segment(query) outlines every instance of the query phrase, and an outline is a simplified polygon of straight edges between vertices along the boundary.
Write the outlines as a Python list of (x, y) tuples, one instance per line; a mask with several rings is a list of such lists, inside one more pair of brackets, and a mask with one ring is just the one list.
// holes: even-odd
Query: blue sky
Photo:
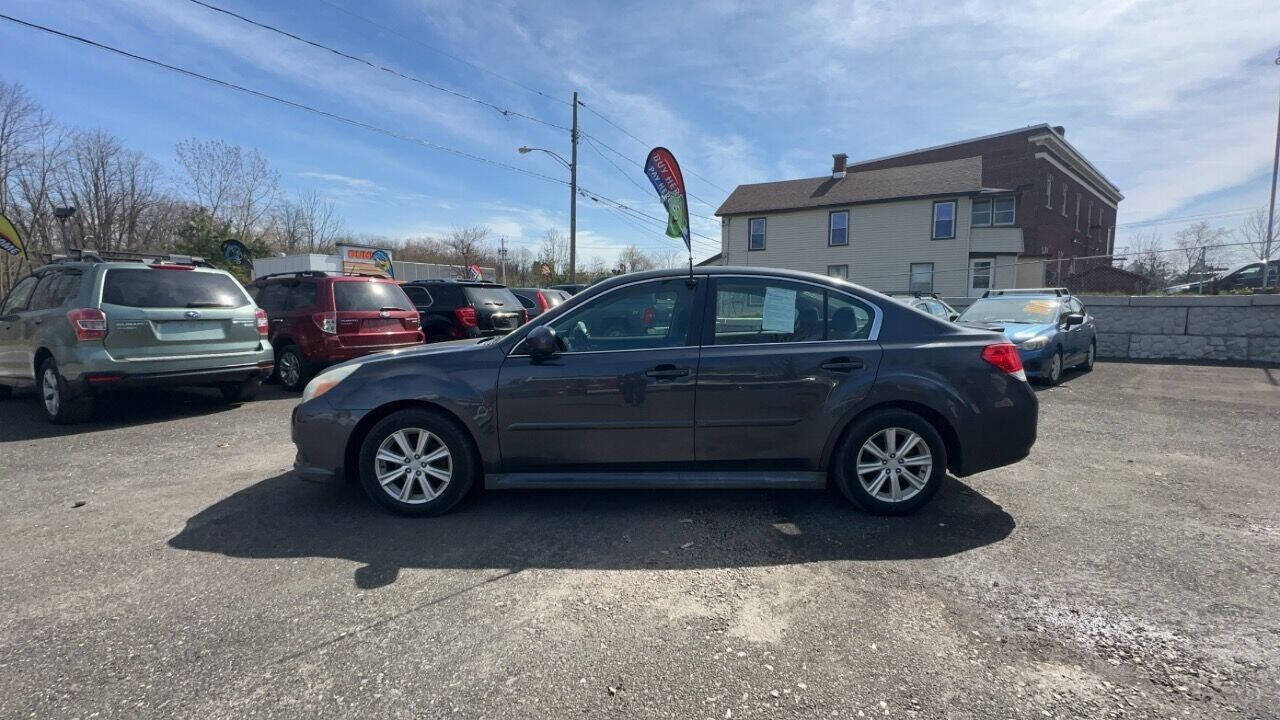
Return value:
[[(694, 201), (691, 212), (707, 217), (737, 183), (822, 175), (835, 151), (857, 160), (1043, 122), (1066, 125), (1068, 139), (1123, 190), (1117, 246), (1134, 230), (1151, 226), (1171, 235), (1192, 214), (1234, 228), (1242, 211), (1266, 206), (1279, 84), (1280, 13), (1272, 0), (1232, 2), (927, 3), (905, 2), (541, 2), (386, 0), (208, 0), (218, 5), (434, 83), (555, 124), (568, 125), (570, 92), (646, 143), (666, 145), (679, 157)], [(23, 83), (62, 123), (108, 130), (159, 161), (175, 176), (173, 146), (185, 137), (216, 138), (259, 148), (278, 171), (286, 190), (318, 190), (336, 202), (351, 231), (397, 237), (442, 233), (454, 225), (484, 223), (513, 244), (534, 247), (547, 227), (568, 228), (567, 187), (342, 124), (0, 22), (6, 60), (0, 78)], [(568, 174), (548, 156), (515, 153), (525, 143), (569, 154), (567, 133), (376, 71), (182, 0), (6, 0), (4, 12), (431, 142), (556, 177)], [(666, 251), (683, 245), (586, 200), (579, 203), (579, 257), (609, 259), (626, 244)], [(662, 210), (638, 167), (591, 143), (580, 146), (580, 183), (591, 190), (658, 216)], [(582, 130), (639, 163), (648, 148), (583, 109)], [(695, 216), (694, 231), (718, 239), (717, 221)], [(696, 239), (697, 258), (715, 251), (719, 242)]]

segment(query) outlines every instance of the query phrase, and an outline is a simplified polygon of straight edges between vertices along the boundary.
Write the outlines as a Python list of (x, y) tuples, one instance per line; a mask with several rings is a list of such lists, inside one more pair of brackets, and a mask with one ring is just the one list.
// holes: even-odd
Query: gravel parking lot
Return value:
[(0, 476), (4, 533), (0, 553), (0, 717), (729, 717), (1165, 718), (1280, 717), (1280, 501), (1280, 370), (1102, 363), (1094, 372), (1041, 392), (1040, 441), (1028, 461), (948, 484), (926, 510), (907, 518), (867, 517), (825, 492), (506, 492), (481, 495), (447, 517), (418, 521), (375, 511), (356, 487), (315, 487), (292, 477), (287, 416), (296, 399), (270, 388), (263, 400), (232, 409), (210, 391), (176, 391), (120, 397), (93, 425), (48, 427), (31, 397), (0, 402)]

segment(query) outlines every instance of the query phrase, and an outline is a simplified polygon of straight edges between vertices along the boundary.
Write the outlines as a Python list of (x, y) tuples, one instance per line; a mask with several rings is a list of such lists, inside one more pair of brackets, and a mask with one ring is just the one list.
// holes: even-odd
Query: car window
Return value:
[(57, 307), (58, 303), (55, 299), (55, 286), (59, 284), (62, 274), (58, 271), (51, 271), (41, 276), (36, 287), (31, 296), (28, 303), (28, 310), (42, 310)]
[(960, 320), (971, 322), (1006, 322), (1036, 324), (1052, 323), (1058, 315), (1061, 305), (1055, 298), (1030, 298), (1011, 296), (1004, 297), (983, 298), (976, 301), (961, 314)]
[(464, 305), (461, 287), (456, 285), (442, 283), (431, 286), (428, 291), (431, 296), (433, 306), (438, 306), (439, 309), (450, 310)]
[(925, 299), (923, 303), (927, 312), (939, 318), (947, 318), (949, 314), (941, 302), (933, 299)]
[(407, 285), (400, 286), (406, 295), (415, 306), (424, 307), (432, 305), (432, 296), (426, 289), (418, 286)]
[(463, 291), (469, 304), (477, 308), (484, 308), (499, 309), (520, 306), (519, 301), (508, 288), (499, 286), (464, 286)]
[(13, 287), (0, 310), (0, 314), (6, 315), (24, 310), (37, 284), (38, 278), (29, 275)]
[(102, 302), (122, 306), (144, 308), (223, 307), (235, 308), (247, 305), (249, 300), (237, 282), (228, 275), (216, 272), (200, 272), (189, 270), (115, 268), (107, 270), (104, 282)]
[(682, 277), (640, 283), (608, 292), (575, 308), (551, 324), (564, 351), (571, 352), (647, 349), (684, 346), (689, 344), (688, 336), (692, 314), (693, 292)]
[(524, 308), (529, 309), (533, 309), (535, 305), (534, 301), (527, 296), (523, 294), (518, 293), (514, 293), (518, 301), (522, 304)]
[(281, 311), (285, 309), (287, 300), (287, 290), (282, 283), (272, 283), (260, 287), (256, 295), (256, 301), (259, 307), (269, 312)]
[(862, 340), (869, 339), (875, 314), (869, 305), (848, 295), (827, 290), (826, 340)]
[(286, 286), (286, 308), (291, 311), (311, 309), (316, 305), (316, 291), (318, 286), (314, 283), (308, 282), (303, 282)]
[(342, 281), (333, 283), (335, 307), (337, 311), (376, 311), (386, 308), (392, 308), (402, 310), (414, 310), (414, 307), (399, 285), (389, 282), (355, 281)]
[(823, 290), (813, 286), (785, 281), (762, 278), (738, 279), (725, 278), (716, 281), (714, 344), (721, 345), (810, 341), (824, 339), (824, 314)]

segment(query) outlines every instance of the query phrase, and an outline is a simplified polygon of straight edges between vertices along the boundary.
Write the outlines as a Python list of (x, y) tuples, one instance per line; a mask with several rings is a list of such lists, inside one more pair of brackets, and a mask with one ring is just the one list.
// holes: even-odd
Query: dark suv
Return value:
[[(593, 286), (505, 337), (458, 341), (345, 363), (314, 378), (292, 416), (298, 475), (315, 479), (342, 477), (362, 483), (371, 499), (394, 512), (430, 516), (447, 511), (481, 481), (489, 488), (736, 487), (817, 488), (832, 484), (872, 513), (901, 514), (922, 506), (942, 487), (947, 471), (961, 477), (1018, 461), (1027, 455), (1036, 437), (1037, 399), (1025, 380), (1017, 348), (998, 332), (968, 328), (916, 311), (874, 291), (820, 275), (767, 268), (704, 267), (690, 278), (686, 269), (621, 275)], [(607, 323), (637, 308), (643, 321), (612, 335)]]
[(480, 281), (458, 281), (446, 279), (412, 281), (401, 285), (420, 315), (422, 327), (430, 341), (448, 340), (505, 335), (529, 320), (529, 314), (517, 297), (504, 285)]
[(390, 279), (328, 274), (318, 271), (262, 276), (249, 285), (249, 292), (268, 316), (270, 344), (276, 349), (276, 376), (287, 389), (300, 391), (314, 372), (328, 365), (380, 351), (421, 344), (424, 340), (417, 312), (396, 283)]

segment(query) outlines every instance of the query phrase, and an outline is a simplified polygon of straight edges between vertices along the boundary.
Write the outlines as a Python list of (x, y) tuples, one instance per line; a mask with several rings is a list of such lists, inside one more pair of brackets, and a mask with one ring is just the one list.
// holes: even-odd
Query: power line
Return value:
[(1259, 208), (1243, 208), (1234, 210), (1211, 213), (1207, 213), (1160, 219), (1143, 221), (1137, 221), (1115, 225), (1118, 228), (1141, 227), (1168, 224), (1189, 220), (1211, 219), (1221, 217), (1226, 217), (1255, 211)]
[(0, 19), (125, 57), (134, 60), (278, 103), (296, 109), (320, 115), (359, 128), (494, 166), (525, 175), (564, 185), (569, 184), (564, 180), (491, 159), (353, 119), (298, 102), (246, 87), (97, 42), (84, 37), (68, 33), (0, 13)]
[[(599, 138), (584, 132), (579, 133), (621, 158), (628, 163), (637, 166), (643, 170), (644, 164), (637, 161), (609, 145)], [(696, 195), (686, 190), (686, 194), (691, 198), (710, 208), (717, 207)], [(697, 215), (700, 217), (719, 222), (719, 218), (703, 215)]]
[(647, 189), (640, 184), (610, 158), (603, 153), (596, 145), (593, 137), (582, 133), (585, 137), (588, 144), (598, 156), (605, 160), (617, 170), (620, 175), (621, 175), (642, 192), (648, 192), (652, 189)]
[(338, 49), (231, 11), (201, 0), (188, 0), (192, 3), (208, 9), (237, 19), (249, 24), (331, 53), (343, 58), (424, 86), (489, 108), (506, 117), (517, 117), (568, 132), (568, 127), (509, 109), (496, 104), (437, 84), (397, 70), (372, 62)]
[[(652, 148), (653, 145), (642, 140), (601, 113), (586, 104), (579, 101), (580, 105), (599, 118), (645, 148)], [(729, 191), (690, 169), (689, 173), (702, 180), (713, 187), (723, 192), (728, 193)]]
[(426, 50), (467, 66), (479, 72), (490, 75), (529, 92), (555, 102), (565, 105), (572, 105), (569, 101), (559, 98), (465, 59), (451, 54), (427, 44), (418, 39), (407, 35), (390, 26), (380, 23), (346, 8), (330, 0), (319, 0), (320, 2), (349, 16), (421, 47)]

